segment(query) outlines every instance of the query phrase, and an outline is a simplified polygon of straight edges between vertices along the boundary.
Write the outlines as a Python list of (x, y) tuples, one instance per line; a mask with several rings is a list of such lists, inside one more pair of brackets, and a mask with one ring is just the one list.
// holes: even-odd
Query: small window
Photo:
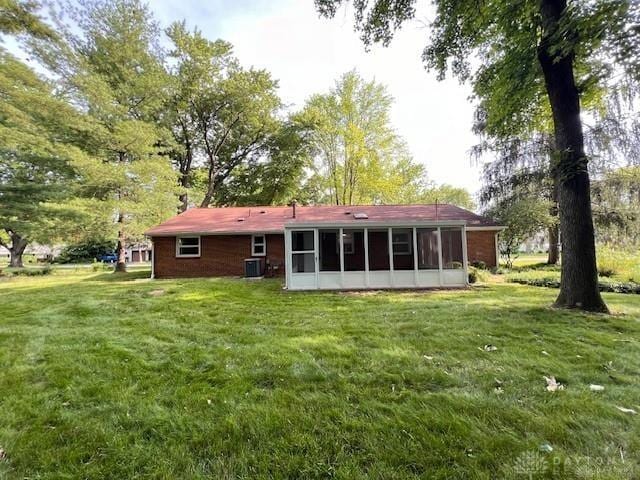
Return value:
[(348, 255), (354, 254), (354, 239), (353, 232), (346, 232), (344, 233), (343, 234), (343, 248), (344, 254), (350, 254)]
[(266, 239), (265, 235), (252, 235), (252, 256), (266, 256)]
[(407, 229), (394, 229), (392, 233), (392, 246), (394, 255), (408, 255), (412, 254), (412, 243), (411, 230)]
[(176, 242), (176, 257), (200, 257), (200, 237), (177, 237)]

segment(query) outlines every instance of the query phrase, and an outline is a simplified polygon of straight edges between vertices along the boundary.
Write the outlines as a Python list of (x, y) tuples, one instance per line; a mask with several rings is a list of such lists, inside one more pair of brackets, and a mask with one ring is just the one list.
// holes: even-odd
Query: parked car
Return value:
[(112, 252), (108, 253), (106, 253), (102, 254), (97, 257), (97, 260), (106, 263), (114, 263), (117, 261), (117, 257), (116, 253)]

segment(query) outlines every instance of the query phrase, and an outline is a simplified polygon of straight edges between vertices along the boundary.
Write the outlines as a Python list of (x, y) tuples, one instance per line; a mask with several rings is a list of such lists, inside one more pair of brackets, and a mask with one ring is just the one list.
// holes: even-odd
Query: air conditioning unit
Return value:
[(250, 278), (262, 277), (262, 264), (261, 259), (251, 258), (253, 259), (245, 259), (245, 277)]

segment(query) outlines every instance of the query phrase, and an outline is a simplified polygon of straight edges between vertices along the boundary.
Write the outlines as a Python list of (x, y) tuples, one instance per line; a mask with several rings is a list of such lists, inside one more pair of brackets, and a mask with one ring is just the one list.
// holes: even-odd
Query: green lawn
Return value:
[[(619, 406), (640, 412), (640, 296), (606, 294), (613, 316), (590, 315), (548, 308), (557, 291), (509, 284), (484, 285), (463, 291), (362, 293), (293, 293), (282, 291), (277, 281), (207, 280), (149, 281), (140, 271), (129, 275), (70, 273), (0, 280), (0, 446), (7, 454), (0, 462), (0, 478), (67, 479), (191, 478), (392, 479), (542, 478), (531, 474), (538, 460), (546, 465), (548, 478), (639, 478), (640, 416), (618, 410)], [(544, 377), (554, 375), (566, 389), (548, 393)], [(604, 391), (590, 392), (590, 384), (603, 385)], [(488, 343), (497, 347), (494, 352), (482, 349)]]

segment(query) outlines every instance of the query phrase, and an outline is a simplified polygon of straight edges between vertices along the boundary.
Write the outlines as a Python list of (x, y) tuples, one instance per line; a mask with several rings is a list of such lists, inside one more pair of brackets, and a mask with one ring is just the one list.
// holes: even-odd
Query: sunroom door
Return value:
[(306, 230), (292, 230), (290, 233), (291, 256), (290, 257), (290, 283), (289, 288), (294, 289), (313, 289), (317, 288), (317, 277), (318, 265), (317, 244), (316, 231), (311, 229)]

